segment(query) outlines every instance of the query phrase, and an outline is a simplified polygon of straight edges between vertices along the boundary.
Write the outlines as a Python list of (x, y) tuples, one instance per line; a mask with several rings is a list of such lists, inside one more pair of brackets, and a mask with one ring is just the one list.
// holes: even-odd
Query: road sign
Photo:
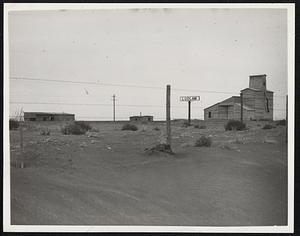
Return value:
[(191, 120), (191, 102), (194, 101), (198, 101), (200, 100), (200, 96), (181, 96), (180, 99), (180, 101), (183, 101), (188, 102), (188, 122), (190, 126)]
[(199, 101), (200, 100), (200, 96), (181, 96), (180, 99), (180, 101)]

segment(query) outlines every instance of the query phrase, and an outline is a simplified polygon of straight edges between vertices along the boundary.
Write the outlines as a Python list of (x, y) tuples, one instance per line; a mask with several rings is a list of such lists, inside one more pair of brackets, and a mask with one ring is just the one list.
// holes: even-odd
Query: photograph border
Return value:
[[(209, 233), (218, 233), (222, 232), (227, 233), (294, 233), (294, 149), (295, 145), (294, 141), (295, 103), (295, 20), (295, 3), (277, 3), (273, 4), (267, 3), (254, 3), (248, 4), (244, 3), (196, 4), (175, 4), (165, 3), (159, 4), (153, 3), (149, 4), (109, 3), (98, 4), (90, 3), (82, 4), (84, 3), (66, 3), (5, 3), (3, 12), (4, 16), (4, 66), (4, 84), (3, 93), (4, 95), (3, 132), (3, 194), (3, 231), (6, 232), (173, 232), (196, 233), (202, 232)], [(153, 8), (202, 9), (214, 9), (218, 8), (227, 9), (246, 9), (250, 8), (279, 9), (287, 9), (288, 26), (287, 29), (287, 44), (288, 94), (288, 171), (288, 222), (287, 226), (221, 226), (214, 227), (208, 226), (138, 226), (134, 225), (126, 226), (113, 226), (107, 225), (99, 226), (92, 226), (88, 225), (84, 226), (38, 225), (11, 225), (11, 215), (10, 208), (11, 204), (10, 193), (10, 167), (9, 122), (9, 54), (8, 45), (9, 41), (8, 34), (8, 15), (9, 11), (20, 11), (29, 10), (33, 11), (44, 10), (55, 10), (66, 9), (79, 10), (102, 9), (129, 9), (131, 8)]]

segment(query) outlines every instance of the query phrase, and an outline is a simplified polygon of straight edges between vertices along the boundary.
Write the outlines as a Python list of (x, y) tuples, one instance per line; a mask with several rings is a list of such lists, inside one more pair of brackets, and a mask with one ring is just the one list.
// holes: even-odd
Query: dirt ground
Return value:
[[(20, 146), (20, 134), (18, 130), (10, 132), (11, 164), (11, 223), (15, 225), (163, 225), (212, 226), (266, 226), (287, 224), (287, 147), (285, 141), (285, 126), (277, 126), (272, 129), (262, 130), (263, 122), (252, 122), (248, 124), (249, 130), (243, 131), (224, 131), (223, 125), (207, 124), (207, 128), (182, 127), (182, 121), (172, 122), (172, 148), (176, 155), (161, 154), (149, 155), (144, 153), (145, 148), (150, 148), (164, 139), (165, 123), (157, 122), (139, 125), (139, 131), (121, 131), (123, 123), (101, 122), (90, 123), (97, 130), (84, 135), (64, 135), (59, 131), (63, 123), (44, 122), (27, 124), (24, 133), (24, 147), (22, 152)], [(211, 147), (194, 147), (193, 142), (203, 134), (211, 136), (213, 143)], [(41, 135), (39, 130), (46, 126), (52, 131), (49, 136)]]

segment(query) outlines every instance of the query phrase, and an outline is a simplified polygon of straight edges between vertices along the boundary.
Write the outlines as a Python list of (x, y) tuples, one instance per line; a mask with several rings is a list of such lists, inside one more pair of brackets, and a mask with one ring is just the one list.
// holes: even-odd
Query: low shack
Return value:
[(75, 116), (74, 114), (64, 113), (56, 113), (38, 112), (24, 112), (24, 121), (73, 121), (75, 120)]
[(152, 122), (153, 120), (153, 116), (145, 115), (147, 116), (132, 116), (130, 117), (130, 121), (141, 122)]

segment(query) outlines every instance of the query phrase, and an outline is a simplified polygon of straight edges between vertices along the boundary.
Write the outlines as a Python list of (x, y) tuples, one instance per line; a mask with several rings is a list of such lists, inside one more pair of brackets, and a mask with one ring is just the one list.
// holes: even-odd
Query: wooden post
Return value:
[(288, 95), (286, 95), (286, 144), (288, 141)]
[(191, 101), (188, 101), (188, 124), (191, 125)]
[(113, 120), (115, 123), (115, 95), (113, 95)]
[(243, 122), (243, 95), (244, 94), (240, 93), (241, 105), (241, 122)]
[(171, 150), (171, 128), (170, 119), (171, 121), (170, 114), (170, 85), (167, 85), (166, 98), (166, 129), (167, 133), (166, 144), (169, 145), (169, 146)]
[(21, 124), (19, 128), (20, 132), (20, 147), (23, 151), (23, 125)]

